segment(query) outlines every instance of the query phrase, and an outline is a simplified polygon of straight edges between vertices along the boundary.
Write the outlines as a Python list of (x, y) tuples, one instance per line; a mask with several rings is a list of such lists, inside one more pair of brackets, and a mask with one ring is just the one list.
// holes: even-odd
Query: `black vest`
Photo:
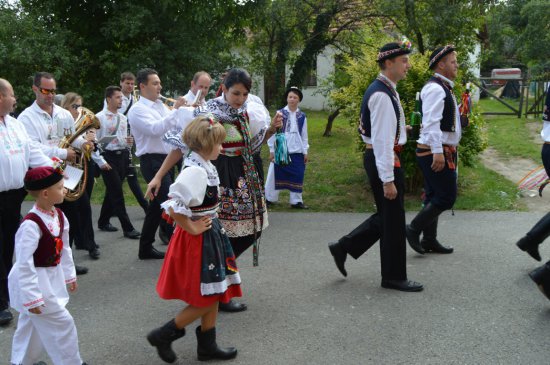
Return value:
[(396, 115), (397, 124), (397, 128), (399, 128), (399, 123), (400, 115), (398, 101), (391, 88), (383, 82), (377, 79), (375, 79), (370, 85), (367, 89), (364, 95), (362, 102), (361, 111), (361, 115), (359, 129), (359, 133), (367, 137), (371, 138), (371, 124), (370, 111), (368, 107), (368, 103), (371, 96), (376, 92), (383, 92), (387, 94), (390, 98)]
[[(441, 86), (445, 92), (444, 107), (441, 121), (440, 122), (440, 127), (441, 131), (450, 132), (455, 132), (456, 124), (456, 119), (457, 112), (454, 101), (451, 89), (442, 80), (434, 76), (432, 76), (427, 82), (434, 82)], [(420, 105), (422, 108), (422, 100), (420, 97)]]

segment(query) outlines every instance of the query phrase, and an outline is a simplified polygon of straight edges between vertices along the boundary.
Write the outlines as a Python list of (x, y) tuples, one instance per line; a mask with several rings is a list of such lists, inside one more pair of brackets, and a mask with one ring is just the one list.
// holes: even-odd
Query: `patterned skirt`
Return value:
[(193, 306), (200, 307), (207, 307), (218, 301), (226, 303), (233, 297), (239, 297), (243, 295), (240, 286), (241, 281), (235, 261), (235, 257), (227, 236), (218, 219), (214, 218), (212, 222), (212, 228), (201, 235), (193, 236), (177, 225), (175, 231), (170, 241), (156, 287), (159, 296), (164, 299), (180, 299)]
[(275, 164), (274, 166), (275, 178), (275, 190), (281, 190), (286, 189), (292, 192), (301, 193), (303, 189), (303, 184), (306, 166), (304, 162), (304, 155), (300, 153), (293, 154), (290, 154), (291, 164), (283, 166)]
[[(221, 154), (216, 161), (212, 161), (217, 169), (220, 180), (220, 203), (218, 211), (218, 216), (229, 237), (242, 237), (252, 235), (259, 233), (268, 226), (267, 214), (263, 184), (260, 184), (260, 189), (254, 189), (251, 183), (245, 179), (244, 164), (244, 160), (242, 156), (229, 157)], [(255, 166), (258, 172), (259, 167), (256, 160)]]

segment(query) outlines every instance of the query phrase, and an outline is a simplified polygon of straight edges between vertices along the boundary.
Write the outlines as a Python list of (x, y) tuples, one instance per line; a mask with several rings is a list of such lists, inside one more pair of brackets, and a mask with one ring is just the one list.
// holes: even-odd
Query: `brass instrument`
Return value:
[[(68, 149), (75, 140), (80, 137), (92, 128), (96, 129), (100, 129), (100, 122), (93, 112), (86, 108), (80, 107), (78, 118), (77, 118), (74, 125), (75, 132), (71, 135), (64, 136), (59, 143), (59, 148)], [(88, 172), (88, 165), (91, 155), (91, 151), (80, 150), (72, 147), (75, 151), (77, 153), (75, 162), (65, 161), (64, 166), (68, 164), (83, 171), (83, 175), (74, 190), (68, 190), (65, 199), (67, 201), (74, 201), (80, 198), (85, 190)]]
[(171, 110), (172, 110), (175, 103), (176, 103), (176, 99), (171, 98), (163, 96), (164, 95), (159, 95), (159, 98), (162, 102), (163, 100), (164, 105), (170, 109)]

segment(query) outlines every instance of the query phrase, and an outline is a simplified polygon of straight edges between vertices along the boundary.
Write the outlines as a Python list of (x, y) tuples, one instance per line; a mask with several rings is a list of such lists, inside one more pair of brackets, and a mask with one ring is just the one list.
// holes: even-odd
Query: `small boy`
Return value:
[(72, 253), (68, 243), (69, 223), (62, 211), (53, 205), (63, 202), (65, 194), (63, 170), (59, 167), (39, 167), (27, 171), (24, 180), (24, 187), (36, 201), (29, 213), (23, 220), (16, 234), (15, 241), (16, 261), (8, 277), (8, 284), (12, 307), (19, 312), (17, 328), (13, 339), (11, 363), (18, 365), (31, 365), (38, 362), (44, 348), (55, 365), (83, 365), (79, 352), (77, 332), (72, 316), (65, 307), (69, 299), (66, 284), (73, 293), (77, 288), (75, 268), (72, 258)]

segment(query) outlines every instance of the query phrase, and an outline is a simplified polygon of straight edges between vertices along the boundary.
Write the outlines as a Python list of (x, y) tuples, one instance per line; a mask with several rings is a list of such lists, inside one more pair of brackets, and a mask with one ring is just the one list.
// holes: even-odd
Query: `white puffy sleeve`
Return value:
[(264, 105), (257, 103), (249, 101), (247, 105), (247, 111), (249, 119), (251, 142), (251, 147), (254, 153), (260, 150), (266, 134), (267, 130), (270, 125), (270, 117), (269, 112)]
[(191, 217), (192, 213), (190, 207), (198, 206), (202, 204), (206, 191), (208, 181), (206, 171), (202, 168), (195, 166), (188, 166), (179, 175), (174, 183), (170, 186), (168, 196), (170, 198), (160, 205), (168, 214), (171, 207), (175, 213), (176, 213)]
[(182, 137), (183, 132), (187, 126), (191, 123), (194, 118), (196, 108), (192, 107), (179, 107), (175, 112), (176, 124), (176, 128), (165, 133), (162, 139), (163, 143), (171, 149), (180, 149), (185, 156), (189, 151), (187, 145), (183, 142)]

